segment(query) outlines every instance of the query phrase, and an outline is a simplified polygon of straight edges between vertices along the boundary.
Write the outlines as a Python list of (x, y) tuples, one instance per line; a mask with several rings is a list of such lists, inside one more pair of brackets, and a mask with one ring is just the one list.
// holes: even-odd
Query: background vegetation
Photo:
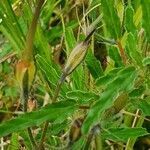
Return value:
[(51, 150), (60, 149), (72, 149), (78, 150), (83, 149), (110, 150), (147, 150), (150, 146), (150, 138), (149, 134), (150, 130), (150, 54), (150, 0), (56, 0), (1, 0), (0, 3), (0, 123), (1, 149), (15, 150), (20, 149), (47, 149)]

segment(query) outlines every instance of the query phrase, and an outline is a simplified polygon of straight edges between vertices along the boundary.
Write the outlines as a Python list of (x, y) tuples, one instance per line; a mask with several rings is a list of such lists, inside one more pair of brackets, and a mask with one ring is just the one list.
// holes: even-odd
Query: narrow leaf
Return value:
[(136, 35), (136, 28), (134, 22), (133, 23), (134, 10), (131, 5), (129, 5), (126, 7), (125, 14), (125, 25), (127, 32), (130, 32), (134, 35)]
[(142, 16), (143, 22), (143, 26), (145, 30), (147, 37), (147, 38), (150, 43), (150, 27), (149, 29), (150, 25), (150, 15), (149, 11), (150, 5), (150, 1), (148, 0), (141, 0), (142, 9), (143, 17)]
[(105, 86), (109, 83), (115, 78), (117, 74), (121, 69), (122, 68), (115, 68), (113, 69), (105, 75), (101, 77), (99, 77), (96, 81), (96, 85), (99, 86)]
[(105, 139), (109, 139), (117, 141), (125, 142), (130, 138), (134, 138), (146, 135), (149, 133), (145, 130), (147, 129), (141, 128), (112, 128), (108, 130), (105, 130), (102, 134), (102, 135)]
[[(84, 89), (84, 84), (85, 86), (84, 81), (83, 73), (84, 75), (83, 71), (83, 67), (82, 66), (78, 66), (78, 69), (77, 67), (75, 71), (74, 69), (74, 72), (72, 72), (71, 77), (72, 83), (72, 87), (75, 89), (80, 89), (78, 90), (83, 89)], [(69, 52), (71, 56), (72, 52), (70, 51), (73, 50), (76, 45), (76, 43), (77, 43), (72, 29), (68, 27), (67, 30), (64, 25), (63, 25), (65, 37), (66, 48), (66, 52), (69, 56)], [(76, 61), (78, 60), (74, 60)], [(73, 62), (75, 63), (77, 62)], [(79, 48), (80, 50), (80, 47)]]
[(103, 71), (100, 63), (95, 57), (90, 50), (87, 55), (85, 60), (86, 62), (86, 64), (90, 72), (94, 79), (96, 79), (101, 76), (103, 75)]
[(17, 150), (19, 147), (19, 134), (17, 133), (13, 133), (11, 137), (11, 140), (7, 150)]
[(65, 29), (65, 39), (67, 50), (67, 52), (71, 52), (71, 51), (74, 47), (76, 43), (76, 39), (75, 39), (73, 31), (71, 28), (67, 28), (69, 29)]
[(150, 57), (145, 57), (147, 58), (144, 58), (142, 62), (143, 63), (143, 67), (144, 66), (150, 65)]
[(102, 7), (104, 20), (105, 23), (108, 31), (110, 34), (112, 38), (117, 39), (119, 38), (121, 34), (121, 29), (120, 31), (121, 27), (119, 17), (118, 17), (116, 8), (114, 6), (114, 0), (101, 0)]
[(142, 57), (138, 50), (137, 46), (137, 42), (135, 36), (131, 33), (129, 33), (127, 39), (127, 45), (126, 46), (127, 52), (129, 56), (137, 65), (142, 66)]
[(118, 50), (116, 47), (110, 47), (108, 50), (109, 57), (111, 58), (115, 61), (115, 65), (116, 67), (120, 67), (124, 65), (123, 64), (122, 59)]
[(50, 83), (50, 87), (54, 88), (54, 87), (58, 81), (59, 79), (60, 74), (58, 74), (58, 72), (54, 69), (56, 68), (52, 67), (52, 65), (48, 63), (45, 59), (46, 58), (41, 57), (43, 56), (37, 55), (36, 54), (36, 59), (37, 65), (41, 71), (46, 80)]
[(88, 102), (93, 99), (98, 99), (99, 97), (99, 95), (94, 94), (96, 93), (89, 92), (85, 92), (77, 90), (75, 91), (68, 92), (66, 96), (70, 99), (74, 99), (79, 101), (79, 103), (83, 102), (81, 103), (85, 102), (83, 103)]
[(144, 100), (135, 100), (133, 101), (132, 99), (133, 106), (134, 106), (139, 109), (142, 110), (142, 111), (145, 116), (149, 116), (150, 114), (150, 108), (149, 110), (150, 106), (150, 103), (148, 103), (149, 99), (148, 98), (148, 102), (145, 98)]
[(93, 106), (89, 112), (85, 121), (84, 122), (82, 130), (85, 135), (89, 130), (91, 126), (92, 125), (98, 121), (102, 114), (105, 110), (112, 106), (115, 99), (119, 93), (124, 91), (125, 92), (131, 90), (133, 87), (134, 80), (136, 77), (136, 72), (134, 67), (130, 67), (123, 69), (119, 72), (114, 80), (108, 84), (105, 90), (100, 96), (100, 97), (97, 101)]
[[(51, 121), (55, 121), (55, 120), (60, 118), (64, 120), (66, 119), (68, 115), (72, 114), (75, 110), (75, 103), (72, 101), (68, 101), (64, 102), (61, 102), (53, 104), (48, 105), (37, 111), (29, 113), (26, 113), (16, 118), (5, 122), (0, 125), (0, 137), (6, 136), (7, 135), (13, 132), (16, 132), (27, 128), (30, 127), (34, 126), (39, 125), (44, 122), (48, 120)], [(63, 115), (65, 118), (60, 117)]]

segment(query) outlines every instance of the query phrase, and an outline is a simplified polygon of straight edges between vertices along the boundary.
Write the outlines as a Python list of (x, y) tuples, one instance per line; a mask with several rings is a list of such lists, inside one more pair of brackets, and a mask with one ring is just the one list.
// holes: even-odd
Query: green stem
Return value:
[(62, 84), (64, 81), (66, 77), (65, 75), (62, 75), (60, 79), (57, 84), (54, 97), (53, 96), (52, 103), (55, 103), (59, 94)]
[(27, 112), (27, 107), (28, 95), (29, 91), (28, 84), (28, 70), (26, 70), (26, 72), (24, 74), (22, 85), (22, 99), (21, 97), (22, 103), (21, 101), (23, 108), (23, 112)]
[(24, 59), (28, 60), (32, 60), (33, 56), (32, 53), (33, 55), (33, 43), (36, 30), (37, 24), (38, 19), (41, 11), (42, 6), (45, 0), (39, 0), (37, 6), (35, 10), (35, 14), (34, 14), (31, 25), (30, 25), (26, 40), (25, 49), (24, 53), (25, 53), (23, 57), (24, 57)]
[[(28, 70), (26, 70), (26, 72), (24, 74), (22, 86), (22, 95), (21, 99), (22, 99), (23, 112), (27, 112), (27, 105), (29, 94), (29, 92), (28, 79), (29, 81), (28, 76)], [(36, 143), (32, 134), (32, 132), (30, 128), (28, 128), (28, 134), (30, 139), (30, 143), (31, 142), (34, 149), (38, 148), (37, 147)]]
[[(54, 96), (52, 100), (52, 103), (55, 103), (59, 95), (59, 94), (62, 84), (64, 81), (66, 77), (63, 73), (60, 79), (57, 84)], [(45, 139), (47, 130), (48, 130), (49, 122), (50, 121), (46, 121), (46, 123), (44, 125), (43, 133), (42, 134), (41, 141), (39, 145), (39, 150), (43, 150), (44, 148), (43, 144)]]
[[(24, 52), (25, 54), (23, 56), (24, 59), (29, 61), (32, 60), (33, 56), (33, 43), (36, 30), (37, 24), (38, 19), (41, 11), (42, 6), (45, 0), (39, 0), (37, 6), (35, 10), (35, 14), (34, 14), (32, 22), (27, 35), (26, 40), (25, 48)], [(22, 89), (22, 99), (23, 111), (26, 112), (27, 112), (27, 106), (29, 90), (29, 79), (28, 68), (25, 73), (23, 78)], [(30, 128), (28, 128), (28, 134), (30, 139), (30, 143), (31, 142), (34, 149), (37, 149), (37, 147), (36, 143), (32, 134), (32, 132)]]

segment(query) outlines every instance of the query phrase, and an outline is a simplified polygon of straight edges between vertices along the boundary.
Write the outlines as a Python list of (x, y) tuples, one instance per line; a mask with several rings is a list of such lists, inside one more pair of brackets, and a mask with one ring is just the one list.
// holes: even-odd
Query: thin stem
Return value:
[[(57, 99), (58, 98), (62, 83), (63, 83), (66, 77), (66, 75), (62, 74), (61, 78), (60, 79), (57, 84), (54, 96), (52, 99), (52, 103), (55, 103)], [(46, 121), (46, 123), (44, 125), (43, 133), (42, 134), (41, 141), (39, 145), (39, 150), (43, 150), (44, 149), (43, 144), (45, 139), (46, 133), (48, 129), (49, 123), (49, 121)]]
[[(35, 15), (34, 13), (33, 19), (30, 26), (26, 39), (26, 41), (24, 53), (23, 58), (29, 61), (32, 60), (33, 56), (32, 51), (33, 53), (33, 43), (36, 30), (37, 24), (38, 19), (41, 11), (42, 6), (45, 0), (39, 0), (37, 6), (35, 10)], [(22, 89), (22, 98), (23, 112), (27, 112), (27, 105), (29, 90), (29, 79), (28, 68), (25, 73), (23, 78)], [(30, 143), (31, 142), (34, 149), (37, 149), (37, 146), (33, 136), (32, 131), (29, 127), (28, 130), (28, 134), (30, 139)]]
[(26, 41), (25, 51), (23, 52), (25, 52), (24, 59), (29, 60), (31, 59), (32, 61), (33, 46), (33, 42), (36, 30), (37, 24), (37, 23), (41, 10), (42, 7), (44, 2), (46, 1), (44, 0), (39, 0), (37, 6), (35, 10), (35, 14), (34, 15), (30, 26), (29, 29), (27, 36)]
[(143, 117), (137, 114), (132, 113), (124, 110), (120, 111), (124, 114), (136, 117), (143, 119), (146, 121), (150, 122), (150, 119)]
[(52, 103), (55, 103), (59, 94), (61, 87), (62, 84), (65, 79), (66, 76), (64, 75), (63, 74), (57, 84), (54, 97), (53, 96)]
[(22, 96), (21, 94), (22, 98), (21, 96), (22, 103), (21, 101), (23, 108), (23, 112), (27, 112), (27, 104), (29, 91), (28, 84), (28, 70), (26, 70), (26, 72), (24, 74), (22, 86)]
[(140, 111), (138, 108), (135, 115), (136, 116), (133, 121), (132, 126), (132, 128), (136, 126), (137, 121), (138, 117), (137, 117)]
[[(29, 95), (29, 91), (28, 82), (29, 78), (28, 80), (28, 70), (26, 70), (26, 71), (23, 78), (23, 82), (22, 85), (23, 83), (22, 88), (22, 97), (20, 98), (22, 98), (23, 112), (27, 112), (27, 103)], [(31, 142), (34, 149), (38, 148), (37, 147), (36, 143), (33, 136), (32, 132), (30, 128), (28, 128), (28, 134), (30, 139), (30, 143)]]

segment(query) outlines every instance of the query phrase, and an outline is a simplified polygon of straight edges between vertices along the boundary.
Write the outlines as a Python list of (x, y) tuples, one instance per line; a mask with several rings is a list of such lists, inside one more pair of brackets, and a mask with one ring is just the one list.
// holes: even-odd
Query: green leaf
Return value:
[(57, 6), (55, 1), (57, 0), (52, 0), (50, 1), (46, 1), (46, 3), (44, 7), (41, 15), (43, 19), (44, 24), (47, 24), (48, 23), (53, 12), (55, 7)]
[[(5, 57), (10, 54), (13, 52), (11, 51), (13, 51), (11, 46), (10, 43), (2, 43), (4, 42), (0, 43), (2, 44), (0, 56), (0, 64), (2, 62), (1, 59), (2, 61), (3, 57)], [(0, 37), (1, 42), (2, 40)]]
[[(66, 50), (67, 55), (69, 55), (68, 60), (71, 56), (74, 56), (78, 50), (83, 49), (83, 51), (87, 48), (83, 45), (85, 44), (77, 44), (75, 37), (73, 33), (73, 30), (70, 28), (66, 29), (64, 25), (63, 26), (64, 33), (65, 35), (65, 40), (67, 52)], [(72, 57), (71, 60), (71, 61), (74, 60), (70, 69), (72, 70), (71, 68), (75, 68), (73, 70), (74, 70), (71, 74), (72, 85), (73, 89), (78, 89), (78, 90), (82, 89), (83, 90), (85, 86), (84, 78), (84, 74), (82, 65), (79, 65), (78, 67), (75, 65), (76, 66), (72, 65), (77, 63), (75, 62), (77, 62), (78, 65), (78, 59), (74, 59), (77, 57)], [(85, 52), (81, 53), (84, 57), (84, 53)], [(69, 64), (70, 64), (70, 60), (68, 63)], [(67, 62), (66, 61), (66, 65), (67, 67)], [(74, 53), (71, 52), (75, 51), (74, 52)]]
[(11, 137), (11, 140), (7, 150), (15, 150), (19, 149), (19, 134), (17, 133), (13, 133)]
[(95, 58), (94, 53), (93, 55), (91, 51), (89, 51), (87, 55), (85, 60), (87, 67), (89, 70), (94, 79), (96, 79), (104, 74), (103, 73), (103, 72), (100, 62)]
[(107, 30), (110, 34), (112, 38), (114, 38), (116, 40), (120, 37), (121, 33), (121, 26), (119, 18), (117, 14), (117, 11), (115, 7), (114, 6), (114, 0), (101, 0), (102, 7), (104, 20), (105, 24), (106, 24)]
[(72, 89), (75, 90), (85, 90), (85, 76), (82, 64), (81, 64), (71, 73), (70, 77), (71, 75), (72, 85)]
[(112, 129), (104, 130), (104, 133), (103, 131), (102, 135), (105, 139), (109, 139), (117, 141), (125, 142), (130, 138), (134, 138), (146, 135), (149, 133), (145, 130), (147, 129), (141, 128), (110, 128)]
[(74, 36), (74, 34), (72, 28), (68, 28), (66, 29), (65, 30), (65, 38), (67, 50), (67, 52), (71, 52), (73, 48), (74, 48), (76, 44), (76, 40)]
[(41, 71), (43, 76), (44, 76), (46, 80), (49, 84), (50, 87), (54, 89), (57, 82), (58, 82), (60, 75), (61, 74), (57, 74), (59, 73), (53, 68), (55, 67), (52, 67), (52, 65), (48, 63), (45, 59), (46, 58), (44, 58), (38, 54), (35, 58), (36, 58), (37, 65)]
[(74, 91), (68, 92), (66, 96), (70, 99), (73, 99), (78, 100), (79, 103), (86, 103), (90, 101), (91, 100), (100, 98), (99, 97), (99, 95), (95, 95), (97, 94), (91, 92), (87, 92), (76, 90)]
[[(1, 0), (0, 3), (0, 7), (2, 10), (0, 12), (0, 18), (4, 18), (2, 20), (3, 27), (1, 29), (3, 30), (9, 40), (10, 39), (17, 47), (17, 45), (21, 47), (19, 48), (23, 48), (24, 44), (25, 37), (24, 36), (23, 32), (16, 16), (14, 12), (11, 4), (9, 0)], [(15, 44), (12, 38), (15, 38)], [(10, 36), (8, 32), (12, 33), (10, 34)], [(4, 16), (5, 13), (5, 18)]]
[(132, 3), (131, 3), (135, 11), (138, 9), (141, 2), (141, 0), (132, 0)]
[(98, 78), (96, 81), (96, 85), (99, 86), (105, 86), (109, 83), (115, 78), (117, 74), (121, 69), (122, 68), (115, 68), (113, 69), (107, 73), (107, 74), (103, 76)]
[[(44, 122), (48, 120), (51, 121), (55, 121), (57, 119), (61, 118), (63, 120), (67, 119), (67, 116), (72, 114), (75, 110), (75, 103), (72, 101), (66, 101), (64, 102), (59, 102), (54, 104), (50, 104), (44, 107), (37, 111), (29, 113), (26, 113), (16, 118), (5, 122), (0, 125), (0, 137), (6, 136), (7, 135), (13, 132), (15, 132), (26, 129), (26, 128), (34, 126), (37, 126)], [(64, 116), (64, 118), (61, 117)]]
[(138, 50), (137, 46), (137, 42), (135, 36), (131, 33), (129, 33), (127, 39), (127, 45), (126, 46), (127, 52), (129, 56), (137, 65), (142, 66), (142, 57)]
[(112, 106), (114, 101), (117, 97), (120, 92), (126, 92), (132, 89), (133, 87), (134, 81), (136, 77), (136, 71), (134, 67), (127, 67), (118, 72), (117, 76), (116, 77), (113, 81), (109, 83), (104, 91), (100, 96), (100, 97), (93, 106), (90, 110), (85, 121), (84, 122), (82, 129), (83, 133), (86, 135), (92, 125), (98, 121), (104, 111)]
[(131, 5), (129, 5), (126, 7), (125, 14), (125, 26), (127, 31), (133, 33), (131, 34), (136, 35), (136, 28), (134, 22), (133, 23), (134, 10)]
[(149, 11), (150, 5), (150, 1), (148, 0), (141, 0), (142, 10), (143, 18), (142, 16), (143, 22), (143, 26), (145, 30), (147, 37), (147, 38), (150, 43), (150, 27), (149, 29), (150, 25), (150, 15)]
[[(61, 74), (60, 70), (59, 70), (58, 66), (57, 66), (54, 64), (50, 64), (50, 62), (45, 61), (48, 59), (46, 59), (41, 56), (37, 54), (35, 57), (36, 58), (37, 66), (41, 72), (42, 74), (42, 75), (52, 91), (50, 92), (54, 92), (56, 87), (56, 85), (58, 82), (60, 78)], [(61, 96), (65, 96), (66, 92), (69, 91), (70, 91), (70, 87), (68, 87), (66, 83), (63, 83), (62, 87), (60, 92)]]
[(20, 40), (17, 34), (15, 33), (17, 33), (14, 28), (14, 26), (12, 26), (12, 22), (8, 20), (10, 19), (6, 18), (5, 18), (1, 12), (0, 10), (0, 18), (4, 19), (3, 20), (0, 25), (0, 32), (1, 30), (6, 37), (7, 37), (14, 48), (15, 49), (19, 52), (23, 47), (22, 42), (20, 42)]
[(29, 150), (33, 148), (32, 146), (32, 142), (31, 144), (29, 136), (28, 134), (28, 131), (26, 130), (22, 130), (24, 131), (20, 131), (19, 134), (20, 136), (21, 134), (21, 136), (24, 140), (24, 144), (27, 150)]
[(60, 133), (60, 132), (68, 126), (68, 122), (66, 120), (64, 121), (62, 122), (64, 123), (57, 123), (59, 124), (54, 123), (56, 124), (53, 123), (51, 124), (50, 131), (47, 131), (51, 133), (49, 134), (56, 135)]
[(109, 57), (115, 61), (115, 65), (116, 67), (120, 67), (123, 66), (122, 58), (121, 57), (119, 53), (118, 48), (114, 47), (110, 47), (108, 50)]
[(145, 116), (149, 116), (150, 114), (150, 108), (149, 110), (150, 106), (150, 103), (149, 105), (148, 101), (150, 101), (150, 100), (149, 98), (147, 102), (146, 99), (142, 100), (137, 100), (139, 101), (135, 100), (133, 101), (132, 99), (133, 106), (134, 106), (139, 109), (142, 110), (142, 111)]
[(72, 149), (73, 150), (78, 150), (83, 148), (85, 143), (85, 139), (86, 138), (82, 137), (80, 139), (73, 144)]
[(143, 63), (143, 67), (144, 66), (150, 65), (150, 57), (145, 57), (147, 58), (144, 58), (142, 62)]
[[(47, 38), (50, 43), (52, 43), (53, 42), (63, 34), (63, 28), (61, 26), (57, 25), (58, 26), (54, 27), (49, 31), (45, 33)], [(73, 21), (68, 22), (70, 23), (65, 23), (66, 25), (66, 30), (69, 28), (73, 29), (77, 27), (78, 24), (77, 21), (73, 20)]]
[(64, 33), (66, 48), (66, 52), (68, 56), (71, 51), (72, 51), (76, 44), (76, 39), (73, 32), (72, 28), (68, 27), (70, 28), (66, 28), (63, 18), (62, 19), (63, 33)]
[(143, 93), (145, 91), (145, 87), (141, 85), (142, 86), (137, 87), (139, 88), (134, 89), (129, 93), (129, 97), (133, 98), (138, 97), (140, 97)]
[(40, 26), (37, 26), (37, 28), (35, 38), (35, 42), (37, 49), (36, 50), (36, 54), (38, 54), (45, 58), (47, 62), (50, 61), (52, 61), (52, 55), (50, 51), (51, 50), (48, 42), (48, 38), (47, 40), (46, 38), (43, 31), (42, 30)]

